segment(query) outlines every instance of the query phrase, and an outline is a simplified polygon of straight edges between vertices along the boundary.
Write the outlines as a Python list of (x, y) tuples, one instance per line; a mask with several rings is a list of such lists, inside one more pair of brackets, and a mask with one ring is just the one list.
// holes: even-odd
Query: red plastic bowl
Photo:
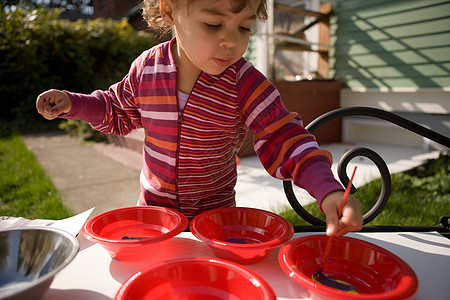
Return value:
[(311, 298), (330, 299), (407, 299), (412, 297), (418, 289), (418, 280), (414, 271), (401, 259), (392, 253), (374, 244), (351, 237), (336, 237), (333, 242), (329, 257), (326, 264), (324, 273), (334, 279), (342, 280), (356, 287), (358, 294), (349, 293), (312, 281), (311, 276), (318, 271), (328, 238), (324, 235), (311, 235), (292, 240), (280, 249), (278, 257), (279, 263), (285, 273), (302, 286), (310, 293)]
[(163, 248), (168, 243), (170, 239), (177, 235), (186, 229), (188, 225), (188, 220), (184, 215), (174, 210), (162, 207), (150, 206), (134, 206), (128, 207), (120, 208), (105, 212), (93, 217), (85, 223), (82, 229), (82, 233), (86, 238), (99, 244), (106, 249), (111, 257), (123, 261), (141, 261), (149, 259)]
[(251, 208), (233, 207), (221, 208), (211, 210), (198, 215), (191, 221), (190, 228), (192, 234), (209, 246), (217, 257), (231, 260), (243, 264), (253, 264), (261, 261), (275, 248), (287, 242), (292, 238), (294, 231), (293, 227), (287, 220), (276, 214), (263, 210)]
[(163, 262), (138, 272), (129, 278), (121, 287), (115, 297), (116, 300), (136, 300), (134, 299), (153, 300), (175, 300), (180, 299), (187, 300), (192, 299), (198, 300), (221, 299), (262, 299), (266, 300), (277, 299), (271, 288), (259, 275), (248, 269), (232, 262), (218, 259), (208, 258), (184, 258)]

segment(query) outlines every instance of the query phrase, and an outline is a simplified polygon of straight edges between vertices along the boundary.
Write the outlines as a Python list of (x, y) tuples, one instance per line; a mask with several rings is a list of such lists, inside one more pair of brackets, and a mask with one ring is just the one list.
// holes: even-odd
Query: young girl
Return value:
[(144, 17), (152, 27), (163, 23), (174, 30), (175, 36), (171, 41), (160, 44), (142, 53), (132, 64), (128, 74), (119, 82), (113, 85), (106, 91), (96, 91), (88, 95), (50, 89), (37, 97), (36, 108), (46, 119), (62, 118), (88, 121), (93, 128), (102, 132), (124, 135), (137, 128), (145, 128), (145, 139), (143, 154), (144, 163), (140, 178), (141, 194), (138, 204), (163, 206), (177, 209), (189, 218), (211, 208), (235, 206), (236, 161), (234, 156), (243, 142), (247, 129), (255, 133), (254, 147), (263, 165), (272, 176), (284, 180), (291, 180), (314, 196), (326, 217), (328, 235), (340, 235), (362, 228), (361, 204), (354, 198), (349, 196), (341, 218), (337, 214), (343, 195), (343, 187), (334, 178), (330, 169), (331, 155), (318, 147), (314, 137), (303, 128), (301, 118), (297, 113), (289, 112), (281, 102), (279, 93), (269, 80), (242, 57), (248, 45), (249, 39), (257, 20), (264, 21), (266, 17), (266, 0), (166, 0), (156, 1), (146, 0), (144, 4)]

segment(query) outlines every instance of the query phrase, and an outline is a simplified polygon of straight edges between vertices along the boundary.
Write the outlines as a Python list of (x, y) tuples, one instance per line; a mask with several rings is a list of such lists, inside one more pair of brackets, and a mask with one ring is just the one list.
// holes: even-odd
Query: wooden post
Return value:
[[(329, 57), (328, 53), (329, 49), (319, 48), (318, 74), (319, 79), (329, 79), (329, 66), (328, 61)], [(320, 23), (319, 28), (319, 43), (324, 44), (330, 44), (329, 34), (330, 36), (329, 27), (329, 18)], [(327, 3), (320, 6), (320, 12), (324, 14), (328, 14), (332, 8), (331, 3)], [(319, 51), (323, 49), (325, 51)]]

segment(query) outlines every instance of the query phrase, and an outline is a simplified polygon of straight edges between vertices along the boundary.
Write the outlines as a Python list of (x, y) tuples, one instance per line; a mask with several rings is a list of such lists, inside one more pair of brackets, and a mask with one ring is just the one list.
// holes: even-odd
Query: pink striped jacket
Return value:
[(320, 150), (314, 137), (303, 128), (301, 119), (297, 113), (289, 112), (282, 103), (278, 92), (268, 79), (243, 58), (219, 75), (200, 74), (183, 111), (179, 111), (177, 100), (177, 71), (170, 49), (170, 42), (166, 42), (145, 51), (133, 62), (129, 72), (122, 81), (113, 85), (106, 91), (96, 91), (89, 95), (70, 93), (73, 109), (63, 117), (70, 119), (80, 119), (89, 122), (95, 129), (105, 133), (124, 135), (137, 128), (144, 128), (145, 138), (143, 153), (144, 162), (140, 177), (141, 193), (139, 205), (155, 205), (175, 208), (190, 218), (208, 209), (236, 205), (234, 188), (237, 177), (235, 156), (244, 139), (247, 129), (255, 133), (254, 147), (262, 163), (268, 172), (276, 178), (293, 180), (295, 184), (305, 189), (320, 202), (331, 191), (344, 189), (334, 178), (330, 169), (331, 157), (327, 151)]

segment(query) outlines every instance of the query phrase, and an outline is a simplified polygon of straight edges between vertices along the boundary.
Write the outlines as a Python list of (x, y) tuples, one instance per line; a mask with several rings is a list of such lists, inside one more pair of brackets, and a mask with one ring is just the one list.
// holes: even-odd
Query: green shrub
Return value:
[(42, 9), (30, 10), (18, 9), (12, 12), (0, 11), (0, 83), (0, 91), (2, 106), (0, 113), (0, 120), (10, 122), (21, 118), (20, 127), (29, 122), (29, 118), (41, 118), (37, 113), (35, 107), (35, 101), (38, 94), (50, 88), (63, 89), (79, 92), (88, 93), (96, 89), (105, 89), (111, 84), (121, 79), (127, 72), (131, 63), (140, 53), (156, 44), (156, 40), (149, 33), (135, 31), (126, 19), (119, 21), (104, 19), (82, 20), (74, 22), (58, 19), (59, 11)]
[(68, 134), (73, 137), (84, 140), (84, 141), (101, 142), (107, 141), (106, 134), (95, 130), (91, 127), (89, 123), (83, 121), (75, 120), (67, 120), (62, 122), (58, 125), (59, 129), (63, 130)]

